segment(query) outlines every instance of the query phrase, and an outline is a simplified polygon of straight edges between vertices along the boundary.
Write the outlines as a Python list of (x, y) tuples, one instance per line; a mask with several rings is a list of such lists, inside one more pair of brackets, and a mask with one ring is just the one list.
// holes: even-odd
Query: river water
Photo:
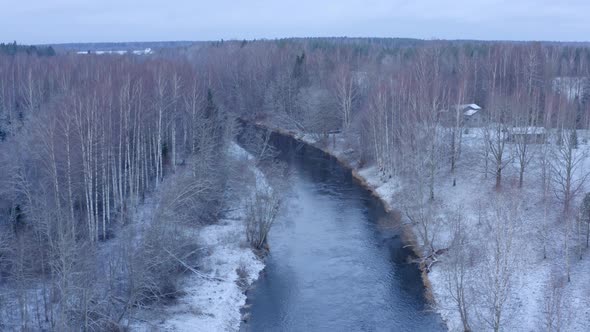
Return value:
[(290, 138), (276, 136), (272, 139), (283, 151), (281, 158), (287, 161), (289, 172), (288, 180), (290, 187), (283, 212), (269, 234), (270, 253), (266, 261), (266, 269), (248, 294), (248, 303), (251, 304), (249, 321), (242, 326), (242, 331), (443, 331), (441, 319), (428, 308), (424, 295), (424, 288), (417, 265), (407, 262), (411, 252), (403, 247), (399, 230), (378, 201), (353, 181), (351, 174), (321, 152), (311, 147), (299, 146)]

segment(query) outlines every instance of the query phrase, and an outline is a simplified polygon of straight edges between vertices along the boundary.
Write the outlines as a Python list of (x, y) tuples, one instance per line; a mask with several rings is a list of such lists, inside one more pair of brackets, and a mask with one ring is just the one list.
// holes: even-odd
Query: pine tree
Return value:
[(215, 103), (213, 94), (211, 89), (209, 87), (207, 94), (205, 110), (205, 120), (210, 131), (211, 136), (215, 143), (215, 147), (220, 148), (220, 145), (223, 139), (224, 126), (225, 122), (219, 108)]
[(296, 57), (295, 65), (294, 65), (292, 73), (292, 77), (295, 82), (297, 87), (300, 88), (308, 85), (308, 77), (307, 72), (305, 66), (305, 52), (301, 52), (303, 53), (299, 56), (298, 54)]
[(213, 94), (210, 88), (207, 91), (206, 105), (205, 110), (205, 117), (208, 121), (209, 120), (214, 118), (217, 112), (217, 107), (213, 99)]

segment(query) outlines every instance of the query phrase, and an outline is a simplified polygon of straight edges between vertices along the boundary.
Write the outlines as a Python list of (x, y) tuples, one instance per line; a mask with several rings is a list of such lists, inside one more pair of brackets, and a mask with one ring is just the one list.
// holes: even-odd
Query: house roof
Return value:
[(466, 116), (471, 116), (478, 112), (480, 110), (478, 109), (469, 109), (464, 112), (465, 117)]
[(458, 106), (462, 109), (466, 109), (481, 110), (481, 107), (478, 105), (474, 103), (470, 104), (463, 104)]

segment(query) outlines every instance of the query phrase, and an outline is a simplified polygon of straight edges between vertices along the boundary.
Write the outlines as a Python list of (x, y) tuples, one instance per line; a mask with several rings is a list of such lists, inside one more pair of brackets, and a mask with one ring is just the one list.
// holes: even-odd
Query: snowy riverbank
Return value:
[[(245, 291), (258, 277), (260, 272), (264, 267), (264, 263), (253, 252), (246, 240), (244, 218), (242, 206), (245, 200), (255, 187), (246, 186), (245, 193), (236, 197), (242, 197), (241, 201), (236, 202), (237, 208), (228, 213), (219, 223), (203, 227), (199, 232), (197, 241), (204, 248), (205, 256), (200, 263), (199, 270), (200, 274), (193, 273), (184, 278), (180, 288), (184, 291), (184, 295), (179, 298), (175, 304), (165, 307), (162, 313), (158, 313), (155, 319), (149, 319), (144, 323), (133, 327), (133, 330), (150, 331), (154, 330), (163, 331), (235, 331), (239, 330), (242, 318), (240, 310), (246, 303)], [(234, 162), (246, 168), (240, 172), (248, 172), (248, 176), (255, 177), (257, 185), (267, 185), (264, 175), (255, 167), (251, 156), (243, 149), (233, 142), (229, 149), (229, 153)]]
[[(259, 273), (264, 267), (262, 262), (252, 251), (245, 241), (242, 219), (224, 219), (218, 224), (205, 227), (200, 233), (199, 237), (202, 244), (208, 248), (209, 254), (203, 259), (201, 267), (206, 272), (204, 276), (192, 276), (185, 279), (182, 289), (187, 293), (179, 299), (178, 303), (166, 309), (167, 318), (158, 325), (163, 331), (238, 331), (241, 321), (240, 309), (244, 306), (246, 299), (244, 286), (248, 286), (257, 279)], [(248, 285), (240, 285), (240, 277), (238, 270), (245, 272), (245, 281)]]
[[(463, 156), (457, 171), (457, 185), (453, 187), (448, 172), (441, 170), (436, 180), (437, 203), (443, 208), (434, 245), (435, 249), (445, 249), (450, 247), (453, 234), (450, 214), (460, 210), (464, 224), (470, 259), (465, 274), (467, 299), (470, 313), (471, 328), (475, 330), (488, 330), (491, 303), (489, 283), (492, 279), (490, 261), (493, 256), (489, 251), (493, 245), (492, 233), (494, 229), (494, 203), (501, 199), (506, 201), (503, 207), (513, 220), (512, 237), (509, 272), (500, 276), (508, 280), (507, 284), (495, 291), (503, 297), (503, 329), (514, 331), (531, 331), (559, 329), (566, 331), (586, 331), (590, 323), (590, 262), (586, 249), (582, 248), (582, 257), (578, 258), (578, 243), (572, 239), (573, 229), (569, 230), (569, 246), (565, 247), (566, 230), (560, 214), (562, 208), (552, 191), (549, 201), (544, 201), (539, 187), (540, 165), (532, 161), (523, 188), (518, 188), (518, 169), (515, 161), (504, 170), (504, 188), (500, 195), (494, 188), (494, 178), (485, 175), (479, 167), (480, 161), (479, 147), (482, 142), (480, 135), (473, 133), (464, 137)], [(400, 203), (404, 201), (406, 183), (400, 177), (383, 178), (375, 166), (359, 167), (350, 149), (341, 135), (331, 136), (327, 145), (318, 144), (315, 137), (290, 131), (275, 130), (318, 148), (338, 159), (341, 163), (350, 168), (357, 179), (383, 201), (387, 208), (401, 208)], [(437, 312), (441, 315), (450, 331), (461, 331), (463, 327), (449, 286), (451, 253), (440, 254), (431, 272), (425, 275), (424, 283), (430, 287)], [(565, 257), (569, 257), (571, 268), (571, 283), (565, 277)], [(590, 146), (586, 143), (580, 145), (578, 153), (588, 152)], [(590, 164), (586, 158), (581, 169), (590, 169)], [(515, 203), (515, 211), (508, 211), (510, 201)], [(543, 257), (542, 248), (544, 244), (547, 249), (547, 258)], [(565, 255), (566, 247), (570, 256)], [(414, 227), (414, 235), (419, 231)]]

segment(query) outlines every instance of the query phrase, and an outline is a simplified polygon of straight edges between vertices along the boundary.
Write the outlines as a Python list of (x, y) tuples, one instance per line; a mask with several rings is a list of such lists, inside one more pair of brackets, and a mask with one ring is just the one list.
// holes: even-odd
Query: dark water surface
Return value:
[(387, 224), (392, 224), (379, 202), (353, 181), (351, 174), (343, 169), (334, 161), (311, 147), (297, 147), (291, 139), (274, 137), (283, 152), (282, 158), (288, 162), (290, 173), (288, 181), (291, 187), (286, 202), (286, 208), (269, 235), (270, 254), (267, 259), (265, 270), (248, 295), (248, 301), (251, 305), (249, 322), (241, 327), (243, 331), (443, 331), (440, 318), (428, 309), (417, 265), (406, 262), (410, 252), (403, 248), (399, 232)]

